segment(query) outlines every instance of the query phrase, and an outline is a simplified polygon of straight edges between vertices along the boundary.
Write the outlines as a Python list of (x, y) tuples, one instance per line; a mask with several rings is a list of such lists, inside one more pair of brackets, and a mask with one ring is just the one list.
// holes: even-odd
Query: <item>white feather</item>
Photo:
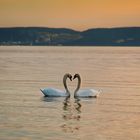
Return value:
[(66, 97), (67, 96), (66, 92), (58, 89), (52, 88), (43, 88), (45, 89), (40, 89), (44, 95), (44, 96), (53, 97)]
[(99, 97), (98, 96), (100, 92), (94, 89), (82, 89), (78, 91), (77, 91), (76, 95), (77, 97), (81, 97), (85, 98), (88, 97), (86, 98), (90, 97), (94, 97), (93, 98)]

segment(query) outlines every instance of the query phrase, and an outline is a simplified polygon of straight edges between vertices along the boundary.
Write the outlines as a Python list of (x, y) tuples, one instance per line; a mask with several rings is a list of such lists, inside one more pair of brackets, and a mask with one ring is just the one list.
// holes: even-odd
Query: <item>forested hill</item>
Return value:
[(45, 46), (49, 45), (54, 46), (140, 46), (140, 27), (136, 27), (116, 28), (104, 28), (90, 29), (82, 32), (76, 31), (70, 29), (62, 28), (53, 28), (33, 27), (17, 27), (15, 28), (0, 28), (0, 45), (43, 45)]

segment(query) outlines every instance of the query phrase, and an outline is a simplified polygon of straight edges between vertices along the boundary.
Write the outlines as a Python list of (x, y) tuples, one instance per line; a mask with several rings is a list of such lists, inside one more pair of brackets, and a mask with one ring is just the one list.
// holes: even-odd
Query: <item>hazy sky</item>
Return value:
[(34, 26), (57, 27), (61, 27), (72, 28), (78, 30), (84, 30), (88, 28), (104, 27), (108, 27), (131, 26), (140, 26), (140, 0), (0, 0), (0, 27), (23, 26)]

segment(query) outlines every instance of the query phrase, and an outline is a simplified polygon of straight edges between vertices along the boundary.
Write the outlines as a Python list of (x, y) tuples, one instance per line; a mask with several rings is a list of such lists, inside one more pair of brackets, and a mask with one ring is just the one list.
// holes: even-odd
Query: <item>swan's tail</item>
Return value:
[(100, 88), (98, 91), (99, 94), (103, 92), (102, 91)]
[(46, 96), (43, 90), (41, 88), (40, 90), (44, 95), (45, 96)]
[(99, 89), (96, 96), (97, 97), (103, 92), (101, 91), (103, 90)]
[(40, 91), (44, 94), (43, 90), (41, 88)]

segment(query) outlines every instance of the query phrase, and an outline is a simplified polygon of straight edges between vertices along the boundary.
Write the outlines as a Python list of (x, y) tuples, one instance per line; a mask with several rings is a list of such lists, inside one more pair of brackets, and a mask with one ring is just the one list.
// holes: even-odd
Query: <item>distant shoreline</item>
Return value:
[(89, 29), (81, 32), (70, 29), (64, 28), (56, 28), (36, 27), (8, 27), (4, 28), (0, 28), (0, 45), (3, 46), (99, 46), (140, 46), (140, 27), (125, 27), (105, 28), (101, 28)]

